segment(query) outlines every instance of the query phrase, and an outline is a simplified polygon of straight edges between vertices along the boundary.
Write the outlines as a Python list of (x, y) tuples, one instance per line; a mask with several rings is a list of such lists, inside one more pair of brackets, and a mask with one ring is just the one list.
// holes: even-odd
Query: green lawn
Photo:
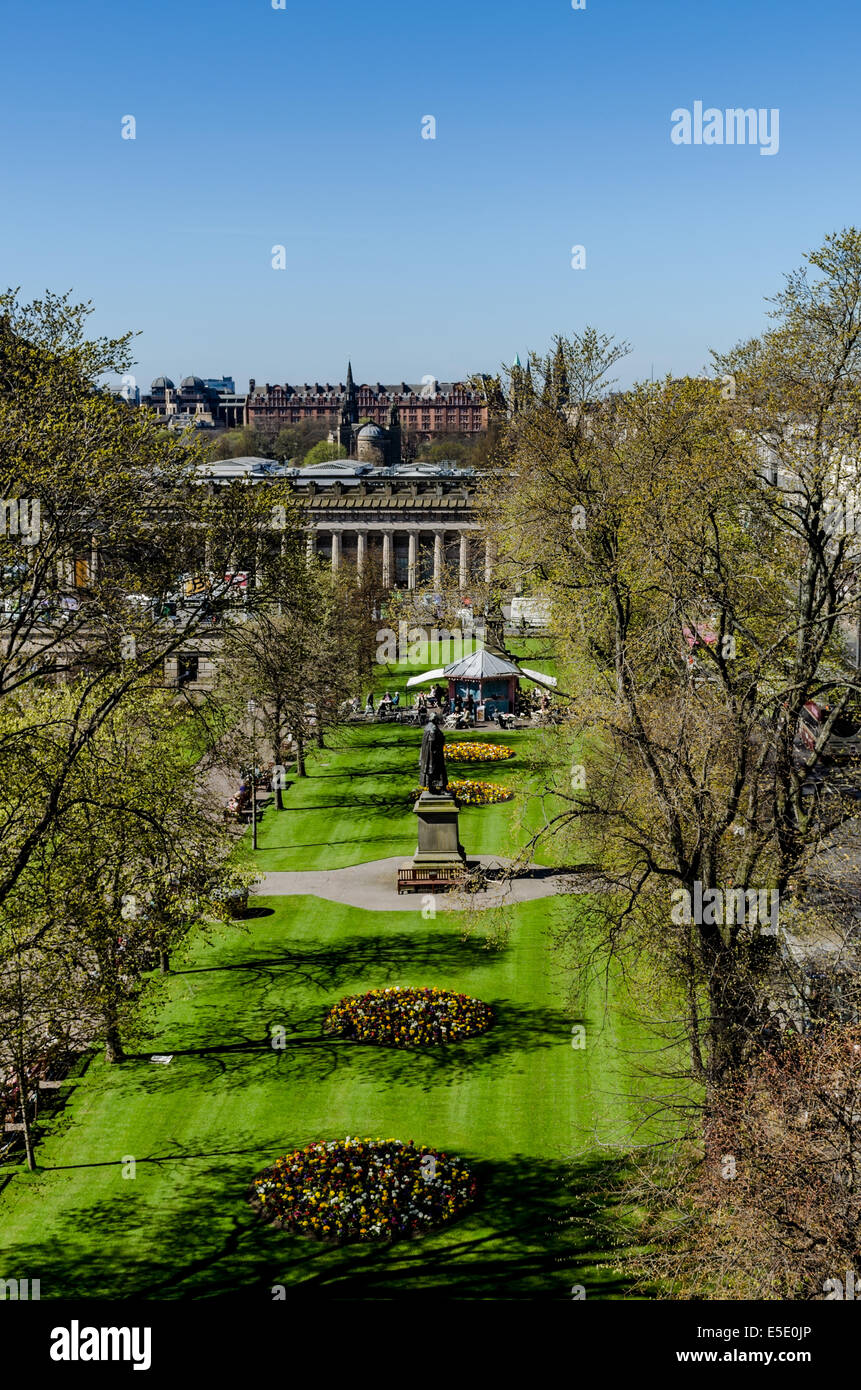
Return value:
[[(634, 1118), (636, 1056), (647, 1042), (615, 1007), (607, 1023), (598, 997), (588, 1001), (582, 1021), (569, 1004), (566, 965), (549, 939), (555, 912), (577, 917), (578, 900), (545, 900), (505, 910), (509, 929), (500, 945), (497, 914), (422, 918), (419, 898), (399, 912), (371, 913), (307, 897), (259, 899), (249, 920), (194, 934), (170, 977), (153, 981), (152, 1033), (138, 1055), (111, 1069), (97, 1056), (84, 1075), (67, 1085), (68, 1103), (46, 1130), (35, 1176), (16, 1165), (0, 1198), (0, 1278), (41, 1278), (42, 1297), (268, 1297), (272, 1285), (334, 1297), (402, 1297), (421, 1292), (468, 1298), (566, 1298), (578, 1282), (594, 1297), (624, 1297), (624, 1291), (602, 1251), (594, 1248), (580, 1224), (580, 1200), (606, 1157), (602, 1145), (628, 1141)], [(260, 1225), (246, 1203), (247, 1187), (256, 1171), (293, 1146), (349, 1134), (401, 1138), (459, 1153), (475, 1165), (482, 1189), (481, 1205), (450, 1229), (402, 1244), (331, 1249)], [(262, 850), (261, 864), (280, 854), (279, 867), (352, 862), (413, 849), (410, 812), (385, 805), (410, 778), (417, 750), (415, 731), (363, 730), (354, 745), (323, 752), (312, 777), (287, 792), (292, 811), (268, 815), (264, 833), (283, 848)], [(485, 1036), (458, 1045), (412, 1053), (358, 1046), (321, 1036), (324, 1010), (344, 994), (392, 983), (456, 987), (494, 1004), (499, 1020)], [(465, 813), (461, 832), (468, 849), (505, 849), (497, 840), (516, 804)], [(572, 1025), (586, 1023), (586, 1049), (572, 1048)], [(497, 766), (501, 776), (527, 777), (517, 760)], [(286, 1048), (270, 1046), (271, 1026), (286, 1028)], [(152, 1052), (174, 1054), (169, 1067), (149, 1061)]]
[[(259, 864), (266, 870), (338, 868), (370, 860), (415, 853), (416, 822), (410, 793), (419, 785), (418, 761), (422, 730), (388, 724), (355, 724), (327, 736), (330, 746), (309, 759), (307, 779), (296, 778), (285, 795), (285, 811), (265, 813), (259, 832)], [(544, 764), (545, 731), (447, 733), (447, 743), (486, 741), (515, 748), (514, 759), (484, 764), (450, 763), (449, 777), (484, 780), (516, 788), (515, 800), (485, 807), (465, 808), (461, 814), (461, 839), (469, 855), (496, 853), (513, 857), (527, 838), (543, 823), (542, 794), (550, 771)], [(535, 856), (539, 863), (553, 862), (544, 846)], [(551, 815), (557, 798), (544, 797), (545, 810)]]

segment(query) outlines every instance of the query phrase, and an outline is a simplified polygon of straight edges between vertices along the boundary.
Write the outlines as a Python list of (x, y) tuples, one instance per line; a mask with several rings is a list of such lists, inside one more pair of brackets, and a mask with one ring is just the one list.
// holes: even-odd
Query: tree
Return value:
[[(283, 766), (291, 739), (297, 745), (297, 774), (306, 776), (306, 748), (313, 736), (322, 747), (324, 729), (339, 720), (341, 707), (352, 691), (357, 657), (355, 623), (345, 620), (344, 589), (328, 571), (310, 565), (281, 589), (275, 581), (268, 591), (270, 605), (250, 622), (232, 628), (225, 641), (219, 675), (218, 697), (238, 720), (247, 699), (254, 698), (258, 705), (265, 738), (271, 748), (275, 764)], [(284, 808), (279, 789), (275, 788), (278, 808)]]
[(280, 456), (278, 444), (269, 433), (246, 426), (239, 429), (223, 431), (209, 445), (207, 452), (208, 457), (213, 460), (223, 460), (240, 457), (256, 457), (275, 458)]
[(315, 444), (328, 438), (329, 426), (325, 421), (305, 420), (290, 425), (282, 426), (278, 432), (274, 447), (276, 457), (296, 463), (300, 463)]
[[(774, 966), (774, 920), (759, 921), (747, 893), (788, 896), (790, 880), (828, 833), (857, 810), (850, 798), (825, 798), (808, 783), (830, 728), (858, 683), (841, 650), (839, 620), (856, 609), (857, 537), (829, 535), (824, 518), (837, 464), (849, 456), (859, 432), (857, 323), (861, 317), (861, 239), (850, 231), (810, 259), (823, 275), (815, 285), (793, 276), (778, 303), (778, 328), (718, 361), (735, 383), (734, 397), (720, 380), (669, 380), (614, 394), (609, 375), (624, 349), (591, 329), (532, 363), (540, 381), (557, 383), (564, 364), (568, 403), (546, 390), (509, 418), (506, 437), (512, 484), (487, 499), (499, 551), (550, 594), (566, 657), (565, 685), (575, 694), (576, 710), (564, 753), (577, 766), (584, 735), (591, 749), (585, 787), (560, 767), (560, 808), (549, 829), (594, 847), (611, 888), (595, 913), (601, 947), (624, 959), (648, 953), (677, 986), (693, 1074), (713, 1088), (735, 1072), (757, 1040), (764, 975)], [(813, 753), (800, 757), (793, 743), (803, 704), (826, 692), (833, 714)], [(762, 443), (779, 457), (783, 483), (770, 483)], [(712, 895), (705, 912), (682, 911), (706, 894)]]
[[(6, 526), (0, 541), (0, 697), (22, 699), (55, 680), (69, 681), (76, 703), (66, 707), (62, 722), (50, 719), (50, 705), (35, 703), (46, 715), (48, 762), (33, 772), (28, 806), (12, 806), (0, 847), (0, 906), (50, 837), (73, 770), (103, 723), (138, 689), (164, 680), (165, 660), (251, 601), (231, 577), (243, 565), (251, 571), (267, 563), (267, 547), (280, 553), (300, 545), (295, 508), (274, 489), (201, 486), (198, 447), (170, 435), (147, 411), (133, 411), (97, 386), (104, 373), (122, 372), (130, 361), (130, 338), (89, 341), (84, 334), (89, 306), (72, 305), (67, 297), (51, 295), (25, 306), (12, 292), (0, 297), (0, 438)], [(29, 719), (5, 723), (0, 753), (4, 789), (15, 795), (17, 773), (26, 755), (40, 756), (43, 746)], [(205, 588), (207, 604), (185, 605), (182, 591), (191, 576)], [(273, 503), (281, 508), (281, 529), (273, 524)], [(56, 740), (61, 730), (65, 741), (60, 758)], [(26, 834), (13, 833), (13, 824), (26, 825)]]
[[(0, 923), (0, 958), (7, 970), (23, 955), (39, 964), (50, 944), (54, 962), (63, 962), (70, 989), (62, 990), (60, 973), (54, 972), (63, 1006), (94, 1021), (110, 1062), (123, 1059), (125, 1030), (135, 1026), (143, 974), (176, 945), (192, 920), (206, 911), (219, 911), (218, 890), (239, 871), (225, 863), (233, 844), (215, 807), (207, 804), (198, 789), (194, 760), (189, 754), (187, 717), (168, 692), (138, 691), (101, 720), (63, 783), (50, 839), (42, 841), (5, 904)], [(32, 694), (16, 714), (39, 757), (20, 761), (17, 787), (6, 789), (7, 805), (19, 809), (7, 822), (7, 831), (26, 838), (28, 807), (37, 780), (53, 781), (52, 761), (63, 762), (65, 746), (64, 722), (75, 717), (80, 692), (72, 686), (37, 697)], [(43, 706), (51, 705), (50, 722)]]
[(302, 462), (302, 467), (308, 467), (315, 464), (337, 460), (347, 457), (347, 451), (343, 445), (333, 443), (327, 440), (321, 440), (308, 450)]
[(685, 1142), (641, 1157), (634, 1175), (628, 1173), (623, 1197), (641, 1213), (636, 1234), (622, 1260), (640, 1284), (674, 1298), (759, 1299), (854, 1298), (854, 1291), (845, 1287), (847, 1271), (857, 1273), (861, 1257), (859, 1167), (861, 1160), (861, 1086), (858, 1063), (861, 1052), (860, 1026), (831, 1022), (803, 1037), (786, 1032), (752, 1058), (748, 1070), (714, 1093), (705, 1128), (705, 1144)]
[(9, 1106), (7, 1113), (20, 1117), (27, 1167), (35, 1171), (37, 1138), (33, 1122), (38, 1102), (38, 1084), (52, 1066), (62, 1065), (62, 1060), (80, 1048), (82, 1040), (89, 1039), (92, 1022), (83, 1009), (79, 990), (81, 978), (69, 970), (60, 939), (53, 937), (43, 922), (39, 931), (30, 912), (11, 921), (7, 915), (2, 925), (0, 960), (0, 1114)]

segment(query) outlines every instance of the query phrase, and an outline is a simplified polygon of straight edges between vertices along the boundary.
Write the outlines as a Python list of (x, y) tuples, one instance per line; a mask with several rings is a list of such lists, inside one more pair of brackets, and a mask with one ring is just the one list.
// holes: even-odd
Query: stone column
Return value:
[[(310, 529), (306, 534), (306, 561), (309, 566), (313, 563), (316, 555), (316, 532)], [(284, 539), (282, 536), (282, 555), (284, 552)]]
[(393, 535), (392, 530), (386, 529), (383, 533), (382, 581), (384, 588), (392, 588), (392, 583)]
[(434, 537), (433, 583), (436, 592), (441, 588), (442, 582), (442, 574), (444, 559), (443, 532), (437, 531)]
[(331, 534), (331, 558), (332, 572), (337, 573), (340, 565), (341, 553), (341, 531), (333, 530)]
[(416, 587), (418, 536), (417, 531), (411, 530), (409, 534), (408, 567), (408, 588), (413, 591)]
[(360, 530), (357, 535), (357, 573), (360, 578), (365, 568), (367, 545), (367, 532)]
[(459, 582), (461, 587), (468, 585), (468, 537), (466, 531), (461, 531), (460, 536), (459, 567)]

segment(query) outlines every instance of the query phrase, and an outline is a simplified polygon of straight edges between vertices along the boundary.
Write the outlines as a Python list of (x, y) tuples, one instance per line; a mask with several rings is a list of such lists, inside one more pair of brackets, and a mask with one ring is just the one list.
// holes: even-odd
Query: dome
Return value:
[(189, 376), (181, 380), (181, 389), (186, 390), (205, 390), (205, 385), (202, 379), (196, 376)]
[(383, 438), (383, 432), (377, 424), (368, 423), (359, 430), (358, 435), (358, 439), (373, 440)]
[(152, 390), (166, 389), (175, 389), (173, 381), (165, 376), (160, 376), (153, 381), (151, 387)]

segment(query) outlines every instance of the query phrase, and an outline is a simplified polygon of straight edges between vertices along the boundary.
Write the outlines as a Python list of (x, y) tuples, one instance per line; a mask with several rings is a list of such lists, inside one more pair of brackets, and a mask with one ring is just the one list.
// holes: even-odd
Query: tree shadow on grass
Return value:
[(221, 1089), (273, 1082), (284, 1087), (285, 1105), (295, 1087), (318, 1086), (338, 1074), (353, 1074), (357, 1083), (389, 1092), (399, 1087), (425, 1092), (466, 1083), (481, 1072), (539, 1050), (570, 1045), (572, 1015), (561, 1009), (525, 1006), (507, 1001), (491, 1001), (496, 1012), (495, 1024), (484, 1034), (453, 1044), (411, 1048), (397, 1048), (361, 1043), (322, 1033), (322, 1024), (329, 1006), (307, 1006), (293, 1014), (282, 1046), (272, 1046), (271, 1024), (262, 1019), (258, 1036), (223, 1041), (223, 1009), (216, 1004), (197, 1009), (193, 1024), (172, 1026), (159, 1041), (159, 1050), (174, 1057), (170, 1066), (150, 1063), (150, 1053), (130, 1054), (123, 1066), (125, 1075), (134, 1067), (134, 1090), (159, 1096), (218, 1084)]
[[(348, 813), (362, 810), (377, 814), (406, 814), (412, 807), (409, 788), (399, 791), (358, 794), (351, 791), (327, 801), (323, 800), (286, 807), (284, 811), (277, 813), (283, 823), (288, 824), (293, 816), (329, 811), (338, 811)], [(417, 782), (420, 773), (416, 770), (415, 777)], [(266, 824), (279, 824), (277, 820)]]
[(247, 973), (249, 982), (242, 981), (243, 990), (252, 984), (276, 985), (286, 992), (301, 987), (311, 988), (328, 997), (336, 990), (367, 976), (378, 985), (406, 982), (407, 975), (414, 981), (420, 975), (428, 975), (431, 983), (440, 972), (446, 976), (498, 963), (498, 956), (489, 951), (481, 938), (465, 938), (449, 933), (421, 931), (388, 930), (374, 919), (374, 931), (339, 937), (337, 949), (325, 943), (287, 942), (283, 948), (252, 960), (240, 959), (213, 966), (194, 967), (173, 972), (177, 978), (209, 974), (221, 971)]
[[(604, 1177), (598, 1165), (577, 1165), (520, 1155), (491, 1163), (460, 1152), (475, 1170), (480, 1186), (479, 1205), (450, 1227), (392, 1244), (349, 1245), (336, 1249), (265, 1225), (248, 1206), (248, 1188), (253, 1176), (280, 1154), (307, 1143), (310, 1136), (285, 1135), (279, 1146), (259, 1145), (243, 1134), (241, 1146), (201, 1154), (181, 1151), (155, 1160), (139, 1160), (147, 1181), (123, 1184), (114, 1197), (71, 1208), (52, 1218), (49, 1192), (45, 1192), (45, 1237), (9, 1248), (4, 1256), (4, 1276), (42, 1276), (42, 1299), (99, 1297), (165, 1300), (215, 1298), (224, 1301), (272, 1301), (274, 1286), (284, 1285), (287, 1297), (360, 1300), (413, 1298), (569, 1300), (573, 1284), (583, 1284), (588, 1298), (623, 1298), (626, 1284), (613, 1270), (608, 1242), (589, 1218)], [(161, 1189), (148, 1180), (147, 1163), (160, 1164)]]
[[(293, 840), (287, 844), (262, 847), (257, 851), (257, 858), (261, 868), (266, 871), (265, 855), (282, 855), (286, 853), (300, 853), (305, 850), (344, 845), (352, 847), (369, 845), (394, 846), (405, 856), (411, 852), (410, 846), (414, 846), (414, 829), (411, 838), (406, 831), (399, 834), (394, 826), (391, 834), (382, 836), (367, 836), (357, 837), (354, 833), (343, 839), (330, 839), (320, 842), (313, 842)], [(303, 870), (302, 866), (297, 866), (296, 870), (285, 870), (289, 872)], [(389, 857), (384, 854), (375, 857)], [(340, 864), (339, 868), (349, 866)]]

